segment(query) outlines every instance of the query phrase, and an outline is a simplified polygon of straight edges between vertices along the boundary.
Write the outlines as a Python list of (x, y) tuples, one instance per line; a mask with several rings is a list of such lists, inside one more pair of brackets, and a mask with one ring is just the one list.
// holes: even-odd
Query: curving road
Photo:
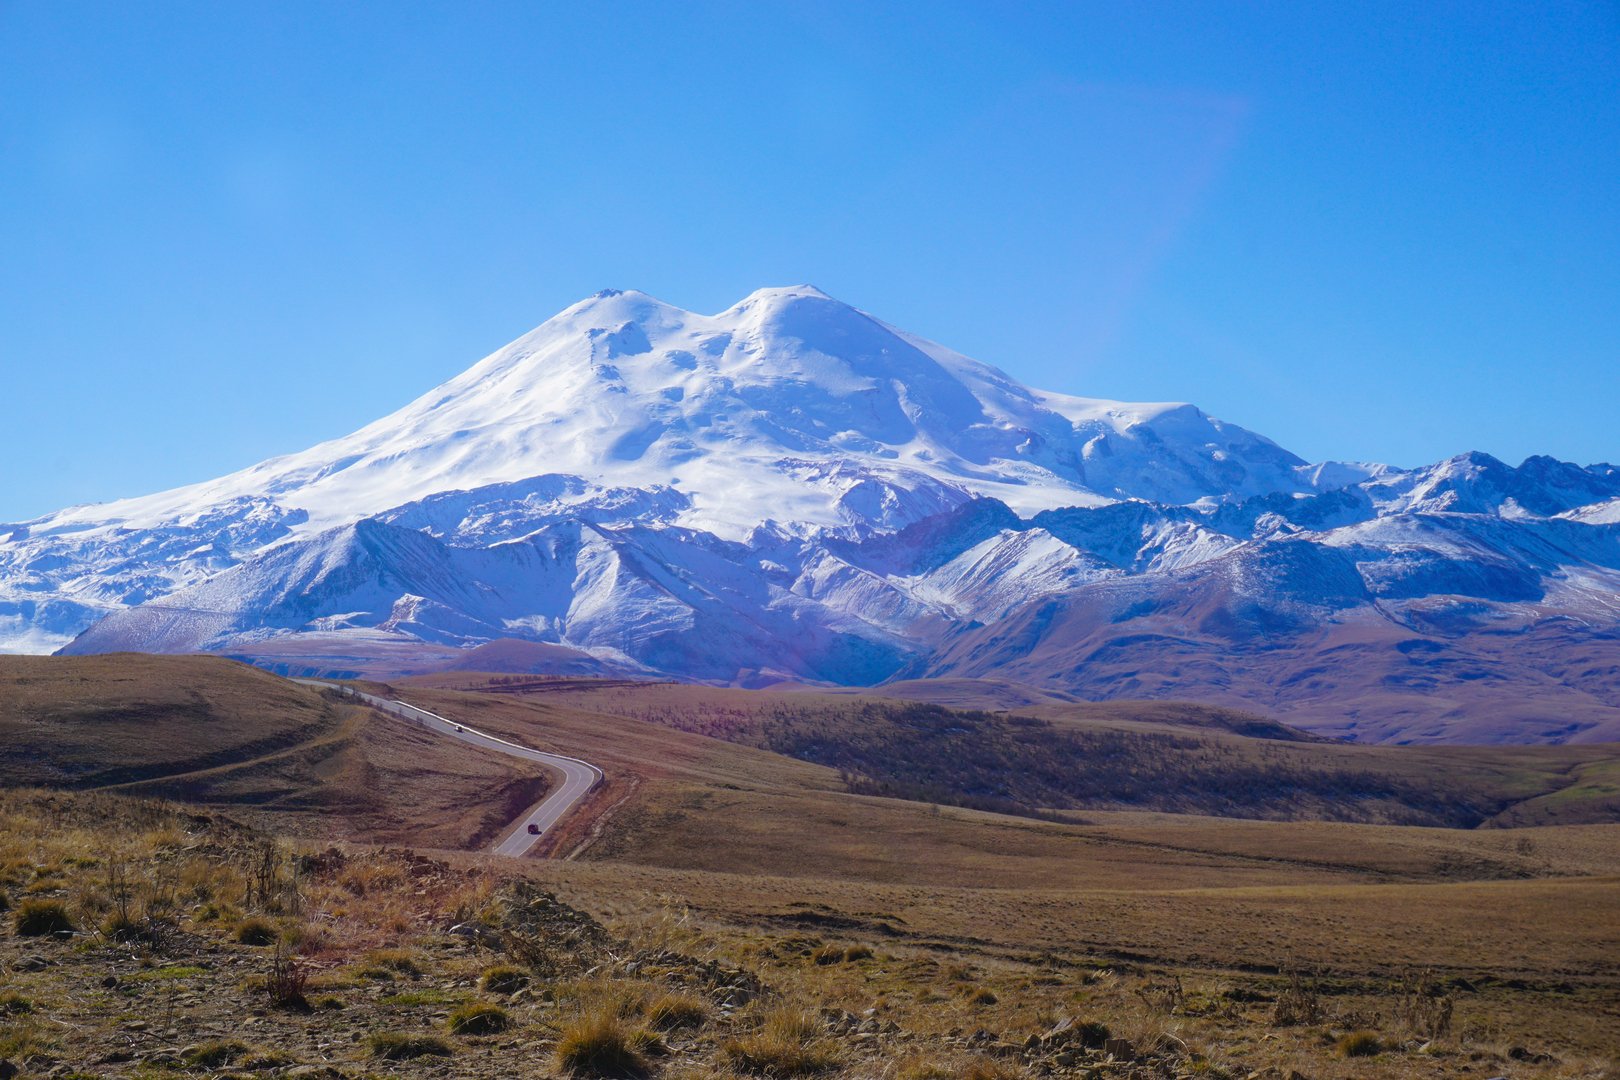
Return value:
[[(363, 701), (374, 708), (471, 744), (544, 765), (561, 773), (564, 781), (514, 825), (491, 849), (496, 855), (523, 856), (570, 810), (604, 778), (602, 770), (580, 759), (539, 751), (510, 742), (455, 722), (402, 701), (386, 699), (350, 688), (312, 679), (299, 679), (294, 681), (340, 690), (347, 695)], [(529, 825), (537, 826), (537, 832), (530, 833)]]

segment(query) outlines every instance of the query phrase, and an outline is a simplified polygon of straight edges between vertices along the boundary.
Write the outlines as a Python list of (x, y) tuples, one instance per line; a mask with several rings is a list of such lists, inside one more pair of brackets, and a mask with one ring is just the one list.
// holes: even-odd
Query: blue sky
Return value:
[(1131, 400), (1188, 400), (1307, 456), (1418, 464), (1474, 448), (1516, 461), (1537, 451), (1583, 462), (1620, 458), (1620, 10), (1612, 4), (1196, 4), (930, 5), (926, 19), (858, 4), (93, 4), (0, 0), (0, 397), (7, 405), (0, 521), (199, 480), (348, 431), (405, 402), (577, 299), (604, 287), (639, 288), (684, 307), (716, 312), (760, 285), (807, 283), (1050, 390)]

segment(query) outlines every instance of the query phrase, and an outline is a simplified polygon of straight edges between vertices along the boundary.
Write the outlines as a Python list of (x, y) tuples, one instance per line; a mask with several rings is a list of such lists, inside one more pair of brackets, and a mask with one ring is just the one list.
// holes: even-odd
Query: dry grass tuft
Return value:
[(611, 1003), (603, 1002), (577, 1016), (563, 1027), (556, 1046), (557, 1063), (563, 1071), (587, 1076), (617, 1078), (636, 1078), (647, 1074), (648, 1064), (643, 1052), (644, 1033), (629, 1023)]
[(256, 947), (263, 947), (275, 944), (279, 937), (279, 930), (275, 924), (264, 918), (249, 918), (238, 924), (233, 936), (238, 943)]
[(988, 1006), (997, 1004), (999, 1000), (998, 995), (988, 988), (980, 986), (971, 988), (962, 995), (967, 1004), (978, 1006)]
[(436, 1035), (424, 1033), (379, 1032), (371, 1035), (368, 1041), (372, 1056), (384, 1060), (407, 1060), (430, 1056), (448, 1057), (453, 1055), (454, 1049), (450, 1043)]
[(184, 1053), (183, 1059), (190, 1068), (213, 1070), (228, 1066), (253, 1054), (254, 1048), (238, 1040), (214, 1040), (189, 1049)]
[(14, 930), (20, 936), (43, 936), (74, 933), (77, 928), (65, 903), (59, 900), (39, 898), (30, 898), (19, 904), (14, 913)]
[(486, 970), (481, 977), (480, 982), (481, 988), (488, 993), (502, 995), (509, 995), (527, 987), (531, 981), (529, 973), (520, 968), (509, 965), (499, 965)]
[(959, 1080), (1013, 1080), (1023, 1074), (992, 1058), (978, 1057), (971, 1061), (956, 1074)]
[(493, 1004), (480, 1002), (463, 1005), (450, 1013), (447, 1023), (452, 1035), (479, 1036), (497, 1034), (506, 1030), (510, 1025), (510, 1018), (505, 1010)]
[(758, 1030), (750, 1034), (727, 1040), (722, 1047), (723, 1055), (734, 1068), (764, 1076), (777, 1077), (805, 1076), (827, 1071), (837, 1066), (838, 1058), (824, 1034), (820, 1019), (813, 1013), (781, 1006), (766, 1014)]
[(1358, 1030), (1345, 1035), (1338, 1040), (1337, 1049), (1342, 1056), (1349, 1058), (1372, 1057), (1382, 1052), (1384, 1048), (1382, 1041), (1377, 1033), (1369, 1030)]
[(823, 945), (813, 950), (810, 955), (811, 962), (819, 966), (826, 966), (843, 963), (849, 963), (871, 958), (874, 954), (870, 947), (862, 945), (843, 946), (835, 945)]
[(366, 957), (366, 966), (361, 975), (374, 978), (391, 978), (397, 975), (402, 975), (414, 979), (422, 978), (423, 970), (417, 956), (410, 951), (395, 949), (375, 950)]
[(709, 1009), (706, 1003), (694, 995), (682, 993), (666, 993), (655, 998), (645, 1006), (643, 1015), (650, 1026), (658, 1031), (670, 1031), (703, 1026), (708, 1018)]

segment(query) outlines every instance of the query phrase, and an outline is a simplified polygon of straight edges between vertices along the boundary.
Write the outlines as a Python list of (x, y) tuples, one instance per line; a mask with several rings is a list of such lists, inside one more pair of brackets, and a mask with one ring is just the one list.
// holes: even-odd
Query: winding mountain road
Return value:
[[(468, 743), (546, 766), (562, 774), (563, 783), (532, 808), (490, 849), (493, 853), (515, 857), (525, 855), (565, 815), (605, 777), (602, 769), (579, 759), (532, 749), (482, 732), (402, 701), (386, 699), (350, 688), (318, 680), (294, 679), (309, 685), (336, 689), (379, 710)], [(530, 832), (530, 825), (536, 826), (538, 831)]]

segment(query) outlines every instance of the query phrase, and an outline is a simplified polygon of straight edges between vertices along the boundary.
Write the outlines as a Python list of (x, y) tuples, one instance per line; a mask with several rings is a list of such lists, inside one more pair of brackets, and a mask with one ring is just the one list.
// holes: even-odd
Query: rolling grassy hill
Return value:
[(543, 708), (620, 716), (766, 750), (836, 769), (847, 791), (1023, 814), (1054, 810), (1140, 810), (1268, 819), (1314, 819), (1472, 828), (1482, 825), (1588, 823), (1620, 820), (1620, 747), (1608, 744), (1554, 747), (1367, 746), (1322, 739), (1253, 714), (1174, 702), (1064, 702), (1045, 697), (998, 712), (866, 695), (720, 689), (679, 684), (555, 679), (529, 682), (496, 676), (421, 676), (400, 684), (419, 690), (448, 684), (462, 691), (489, 691)]

